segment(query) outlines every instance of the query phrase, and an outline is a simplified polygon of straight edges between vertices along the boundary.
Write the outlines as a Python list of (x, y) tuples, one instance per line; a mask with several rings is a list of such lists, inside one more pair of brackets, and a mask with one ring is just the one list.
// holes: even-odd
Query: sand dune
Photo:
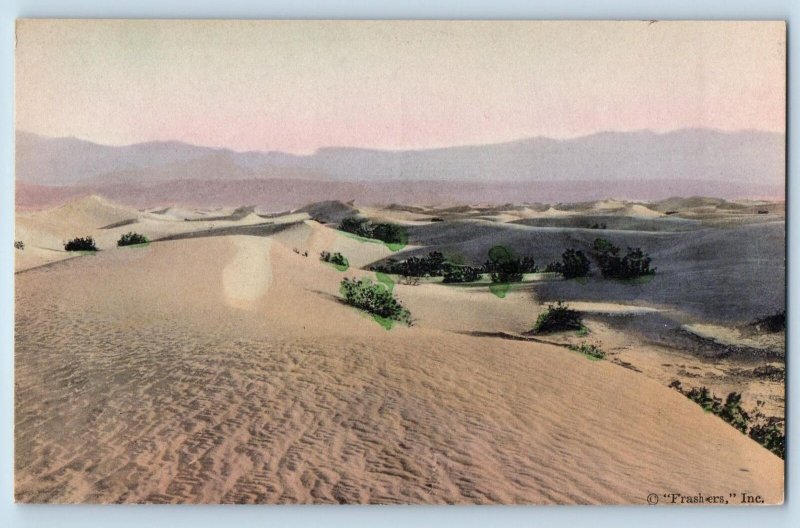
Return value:
[(395, 286), (396, 295), (413, 310), (417, 324), (388, 330), (337, 300), (339, 280), (345, 276), (375, 276), (356, 268), (343, 273), (317, 260), (317, 250), (343, 251), (355, 267), (392, 254), (385, 245), (355, 240), (308, 220), (270, 237), (222, 236), (156, 242), (146, 247), (106, 251), (18, 274), (16, 322), (16, 499), (25, 502), (111, 502), (644, 503), (648, 493), (722, 494), (747, 490), (777, 504), (783, 497), (783, 461), (663, 384), (609, 362), (592, 362), (559, 346), (467, 335), (465, 330), (500, 329), (521, 332), (529, 329), (540, 305), (524, 290), (499, 300), (484, 289), (451, 288), (439, 285)]

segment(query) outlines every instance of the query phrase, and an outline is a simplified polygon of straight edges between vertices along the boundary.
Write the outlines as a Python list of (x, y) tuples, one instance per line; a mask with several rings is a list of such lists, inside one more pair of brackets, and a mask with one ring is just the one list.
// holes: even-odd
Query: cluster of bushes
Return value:
[(579, 330), (583, 329), (582, 318), (580, 312), (572, 309), (562, 301), (558, 301), (554, 304), (550, 304), (538, 317), (533, 329), (533, 333), (540, 334), (562, 331)]
[(95, 244), (93, 237), (89, 236), (84, 237), (77, 237), (69, 241), (64, 244), (64, 249), (67, 251), (96, 251), (98, 250)]
[(586, 226), (590, 229), (607, 229), (607, 225), (604, 223), (596, 223)]
[(320, 254), (320, 260), (324, 262), (329, 263), (333, 265), (338, 269), (342, 271), (346, 270), (349, 266), (349, 261), (341, 253), (337, 252), (332, 254), (327, 251), (322, 251)]
[(491, 281), (494, 283), (509, 283), (522, 281), (524, 273), (536, 273), (538, 269), (533, 258), (528, 256), (520, 257), (515, 256), (506, 248), (502, 246), (495, 246), (489, 250), (489, 258), (485, 263), (483, 268), (485, 272), (490, 274)]
[(596, 360), (605, 359), (606, 353), (596, 345), (588, 343), (583, 343), (579, 345), (572, 345), (568, 347), (572, 350), (578, 352), (592, 359)]
[(615, 246), (607, 240), (600, 238), (594, 240), (593, 246), (598, 264), (603, 277), (617, 279), (630, 279), (655, 274), (657, 268), (651, 267), (651, 258), (639, 248), (628, 248), (627, 252), (624, 256), (620, 256), (620, 248)]
[(308, 251), (306, 250), (301, 253), (299, 249), (295, 248), (293, 248), (293, 252), (296, 254), (301, 255), (304, 257), (308, 257)]
[(569, 248), (562, 255), (562, 261), (548, 264), (545, 271), (561, 273), (566, 279), (570, 279), (580, 277), (585, 277), (589, 274), (590, 268), (590, 261), (582, 251)]
[(370, 270), (378, 272), (401, 275), (411, 277), (423, 277), (427, 276), (434, 277), (443, 275), (447, 262), (443, 254), (439, 252), (430, 252), (427, 256), (419, 257), (414, 256), (402, 261), (390, 260), (385, 264), (373, 266)]
[(358, 236), (380, 240), (388, 244), (396, 244), (405, 245), (409, 239), (406, 230), (400, 225), (388, 223), (384, 223), (372, 224), (368, 219), (359, 217), (346, 217), (340, 223), (338, 229)]
[(779, 419), (767, 418), (759, 409), (754, 412), (752, 416), (741, 406), (741, 394), (736, 392), (729, 393), (724, 402), (706, 387), (694, 387), (689, 390), (684, 390), (680, 381), (676, 380), (668, 385), (699, 405), (707, 412), (711, 412), (730, 424), (742, 433), (747, 435), (781, 458), (785, 458), (785, 434), (781, 428)]
[(341, 291), (347, 304), (368, 312), (379, 317), (411, 325), (411, 314), (393, 295), (384, 283), (373, 283), (369, 278), (361, 279), (355, 279), (344, 278), (341, 283)]
[(136, 245), (141, 244), (145, 244), (149, 243), (149, 239), (145, 236), (138, 233), (130, 232), (129, 233), (123, 234), (117, 242), (117, 247)]
[(460, 265), (447, 262), (443, 269), (443, 283), (466, 283), (478, 281), (481, 277), (482, 269), (466, 265)]
[(24, 250), (25, 246), (24, 242), (22, 241), (15, 241), (14, 244), (14, 248), (20, 250)]

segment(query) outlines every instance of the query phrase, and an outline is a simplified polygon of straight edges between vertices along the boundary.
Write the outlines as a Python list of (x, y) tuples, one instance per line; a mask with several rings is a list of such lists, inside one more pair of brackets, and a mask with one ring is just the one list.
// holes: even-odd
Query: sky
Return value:
[(72, 136), (104, 144), (122, 145), (163, 139), (238, 150), (277, 150), (304, 154), (328, 146), (406, 149), (503, 142), (534, 136), (569, 138), (605, 131), (651, 130), (661, 132), (690, 127), (708, 127), (726, 130), (752, 129), (785, 132), (785, 26), (783, 22), (634, 22), (270, 21), (22, 20), (17, 25), (16, 66), (16, 129), (51, 136)]

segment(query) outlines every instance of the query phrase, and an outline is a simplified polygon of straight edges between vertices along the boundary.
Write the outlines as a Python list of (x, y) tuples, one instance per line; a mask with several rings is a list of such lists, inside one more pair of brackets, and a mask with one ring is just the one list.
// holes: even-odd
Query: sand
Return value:
[(648, 493), (720, 494), (747, 491), (775, 504), (783, 500), (783, 461), (659, 381), (608, 361), (594, 362), (559, 346), (472, 335), (469, 331), (528, 331), (542, 305), (524, 289), (499, 300), (485, 288), (396, 285), (395, 292), (417, 318), (413, 327), (396, 326), (389, 331), (337, 299), (341, 277), (375, 275), (355, 268), (343, 273), (317, 260), (319, 250), (344, 251), (354, 268), (393, 254), (385, 245), (355, 240), (309, 220), (269, 237), (234, 235), (156, 242), (142, 248), (114, 248), (16, 274), (15, 499), (22, 502), (429, 503), (645, 503)]

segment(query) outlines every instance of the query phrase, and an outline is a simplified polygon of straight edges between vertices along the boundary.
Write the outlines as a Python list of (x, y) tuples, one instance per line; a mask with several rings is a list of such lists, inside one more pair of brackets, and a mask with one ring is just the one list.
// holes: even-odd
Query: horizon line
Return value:
[(188, 142), (180, 139), (150, 140), (133, 143), (116, 144), (104, 143), (76, 136), (51, 136), (15, 127), (15, 135), (21, 133), (48, 139), (74, 140), (104, 147), (115, 148), (122, 148), (153, 144), (163, 144), (176, 143), (187, 146), (204, 148), (219, 151), (229, 151), (237, 154), (260, 153), (280, 153), (300, 157), (313, 156), (322, 151), (329, 150), (345, 149), (384, 152), (421, 152), (437, 150), (503, 145), (534, 140), (547, 140), (557, 142), (564, 142), (578, 140), (606, 134), (648, 134), (656, 136), (664, 136), (681, 132), (694, 131), (708, 131), (728, 135), (748, 133), (773, 134), (785, 137), (787, 132), (753, 128), (745, 128), (728, 130), (716, 127), (700, 126), (688, 126), (662, 131), (655, 131), (650, 128), (645, 128), (626, 130), (616, 130), (610, 129), (569, 137), (559, 138), (543, 135), (524, 136), (514, 139), (483, 143), (463, 143), (441, 146), (402, 148), (337, 145), (320, 146), (311, 151), (300, 153), (284, 150), (265, 149), (261, 150), (238, 150), (232, 147), (214, 146)]

